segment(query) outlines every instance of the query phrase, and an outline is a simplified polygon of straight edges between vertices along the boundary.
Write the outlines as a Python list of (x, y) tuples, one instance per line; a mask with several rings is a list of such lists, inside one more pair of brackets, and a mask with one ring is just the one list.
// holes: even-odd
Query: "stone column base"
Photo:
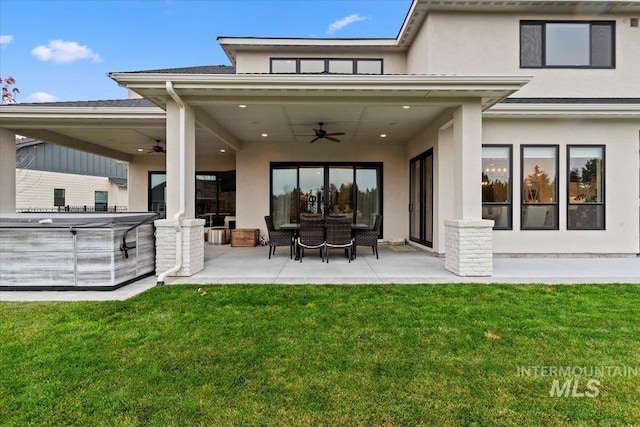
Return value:
[[(185, 277), (190, 276), (204, 269), (204, 219), (187, 219), (181, 221), (182, 233), (182, 267), (173, 275)], [(166, 219), (155, 221), (156, 233), (156, 275), (158, 276), (164, 272), (174, 267), (176, 263), (176, 243), (177, 233), (175, 220)]]
[(490, 220), (445, 220), (445, 238), (446, 242), (445, 263), (446, 269), (460, 276), (493, 276), (493, 229), (494, 221)]

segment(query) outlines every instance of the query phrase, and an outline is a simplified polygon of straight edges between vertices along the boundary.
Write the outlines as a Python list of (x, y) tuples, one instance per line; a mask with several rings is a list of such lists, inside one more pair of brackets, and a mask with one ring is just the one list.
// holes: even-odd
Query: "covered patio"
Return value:
[[(481, 195), (477, 188), (481, 172), (482, 112), (520, 89), (530, 78), (519, 76), (452, 76), (430, 75), (339, 76), (275, 75), (220, 74), (207, 69), (179, 69), (162, 72), (110, 73), (111, 79), (147, 100), (131, 99), (114, 104), (32, 105), (2, 106), (3, 124), (8, 130), (0, 132), (0, 144), (6, 151), (3, 180), (12, 184), (15, 159), (10, 157), (14, 134), (26, 135), (103, 153), (129, 162), (129, 211), (149, 210), (149, 172), (166, 172), (166, 220), (156, 221), (156, 272), (159, 277), (191, 276), (209, 268), (228, 268), (203, 254), (203, 220), (195, 217), (195, 175), (198, 170), (235, 170), (237, 177), (236, 212), (237, 228), (263, 228), (263, 216), (270, 211), (270, 166), (275, 162), (323, 162), (328, 164), (380, 162), (385, 171), (380, 213), (384, 212), (383, 239), (410, 237), (409, 160), (430, 149), (435, 158), (433, 172), (434, 199), (431, 217), (433, 234), (422, 248), (436, 255), (446, 254), (445, 268), (459, 276), (492, 276), (492, 222), (481, 220)], [(340, 145), (321, 143), (309, 144), (308, 131), (321, 121), (345, 134)], [(166, 146), (166, 155), (143, 153), (153, 140), (161, 140)], [(4, 212), (14, 212), (15, 198), (8, 189), (2, 196)], [(482, 244), (466, 245), (468, 239)]]

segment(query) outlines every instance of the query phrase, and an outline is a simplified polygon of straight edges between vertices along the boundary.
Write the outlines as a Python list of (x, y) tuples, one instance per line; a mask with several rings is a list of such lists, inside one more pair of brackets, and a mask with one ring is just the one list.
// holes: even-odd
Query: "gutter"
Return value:
[(186, 117), (185, 104), (177, 94), (174, 89), (171, 81), (166, 81), (166, 91), (178, 105), (180, 118), (179, 141), (179, 161), (180, 167), (179, 182), (180, 188), (179, 195), (179, 207), (178, 211), (173, 218), (176, 235), (176, 246), (175, 250), (176, 256), (176, 263), (172, 268), (160, 274), (157, 280), (157, 286), (164, 285), (164, 281), (166, 277), (174, 274), (182, 267), (183, 259), (183, 234), (181, 222), (184, 217), (186, 208), (186, 203), (184, 191), (186, 180), (186, 176), (185, 159), (186, 155), (185, 151), (186, 141)]

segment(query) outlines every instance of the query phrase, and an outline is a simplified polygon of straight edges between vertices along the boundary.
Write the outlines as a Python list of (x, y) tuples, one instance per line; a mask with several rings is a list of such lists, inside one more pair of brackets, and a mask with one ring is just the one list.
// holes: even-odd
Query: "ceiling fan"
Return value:
[(340, 142), (341, 141), (333, 136), (345, 135), (345, 132), (335, 132), (329, 133), (323, 129), (324, 122), (318, 122), (319, 129), (313, 129), (315, 133), (315, 138), (310, 141), (310, 143), (313, 143), (320, 139), (325, 139), (336, 142)]
[(158, 139), (156, 139), (156, 145), (152, 146), (152, 150), (147, 152), (147, 154), (154, 153), (161, 153), (166, 154), (166, 150), (160, 144), (160, 140)]

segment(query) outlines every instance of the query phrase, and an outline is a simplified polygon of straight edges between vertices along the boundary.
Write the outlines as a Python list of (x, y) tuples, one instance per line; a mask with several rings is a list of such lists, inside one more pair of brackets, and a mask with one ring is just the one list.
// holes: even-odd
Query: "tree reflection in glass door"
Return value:
[(324, 213), (324, 168), (320, 167), (302, 167), (299, 169), (300, 183), (300, 194), (299, 198), (300, 208), (300, 213)]
[(354, 170), (352, 166), (333, 166), (329, 168), (329, 192), (327, 208), (329, 214), (338, 214), (351, 216), (353, 212), (353, 206), (352, 193), (354, 178)]

